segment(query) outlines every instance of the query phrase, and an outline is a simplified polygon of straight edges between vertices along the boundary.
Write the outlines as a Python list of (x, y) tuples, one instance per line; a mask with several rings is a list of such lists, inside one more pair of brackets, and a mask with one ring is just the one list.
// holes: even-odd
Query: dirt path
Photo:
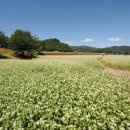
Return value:
[(104, 65), (100, 60), (101, 59), (98, 60), (101, 65), (102, 68), (104, 69), (102, 70), (103, 72), (104, 73), (110, 74), (117, 77), (128, 77), (130, 80), (130, 71), (117, 69), (114, 69)]
[(130, 72), (128, 71), (116, 69), (110, 68), (106, 66), (102, 63), (100, 64), (102, 64), (103, 72), (105, 73), (109, 73), (113, 75), (114, 76), (121, 77), (128, 76), (130, 79)]

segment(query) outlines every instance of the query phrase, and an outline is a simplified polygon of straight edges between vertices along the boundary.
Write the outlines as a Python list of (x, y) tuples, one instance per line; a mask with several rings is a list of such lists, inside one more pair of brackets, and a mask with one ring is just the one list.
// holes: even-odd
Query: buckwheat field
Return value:
[[(104, 73), (101, 65), (98, 59), (102, 56), (44, 56), (37, 59), (29, 60), (0, 60), (0, 130), (107, 130), (130, 130), (130, 80), (128, 76), (117, 77), (112, 75), (108, 73)], [(119, 57), (114, 57), (114, 64), (115, 62), (119, 63)], [(109, 61), (108, 57), (107, 58), (103, 57), (103, 60)], [(121, 63), (124, 67), (125, 62), (121, 60)]]

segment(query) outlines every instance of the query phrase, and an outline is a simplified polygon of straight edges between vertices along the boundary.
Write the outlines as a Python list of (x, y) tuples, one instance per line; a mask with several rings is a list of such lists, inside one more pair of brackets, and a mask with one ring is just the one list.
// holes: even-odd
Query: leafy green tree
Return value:
[(16, 53), (17, 53), (21, 52), (24, 57), (24, 52), (27, 51), (27, 56), (30, 57), (32, 53), (31, 52), (33, 48), (33, 44), (34, 42), (33, 37), (29, 31), (17, 30), (13, 33), (15, 34), (12, 34), (10, 40), (12, 48), (12, 49), (16, 51)]
[(33, 40), (34, 44), (33, 49), (35, 52), (41, 52), (42, 48), (41, 47), (41, 40), (38, 40), (40, 39), (36, 36), (34, 36)]
[(11, 49), (10, 37), (6, 36), (5, 35), (5, 39), (6, 43), (4, 47), (5, 48)]
[(4, 34), (1, 30), (0, 33), (0, 48), (4, 48), (6, 45), (6, 39)]

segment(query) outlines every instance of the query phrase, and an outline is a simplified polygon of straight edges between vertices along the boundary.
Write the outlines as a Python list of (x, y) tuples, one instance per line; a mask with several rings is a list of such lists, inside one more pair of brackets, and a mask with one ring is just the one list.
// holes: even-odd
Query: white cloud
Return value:
[(64, 41), (62, 42), (70, 45), (73, 45), (74, 43), (75, 42)]
[(90, 38), (86, 38), (82, 40), (81, 41), (81, 42), (86, 43), (91, 43), (95, 41), (94, 39)]
[(64, 41), (63, 43), (70, 44), (74, 42)]
[(118, 42), (122, 41), (122, 39), (118, 37), (112, 37), (107, 39), (109, 40), (107, 41), (114, 42)]

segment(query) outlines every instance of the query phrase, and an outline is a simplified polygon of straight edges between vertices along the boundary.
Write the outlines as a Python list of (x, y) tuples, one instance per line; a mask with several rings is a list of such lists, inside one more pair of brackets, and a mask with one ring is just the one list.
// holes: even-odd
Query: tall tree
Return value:
[(12, 49), (16, 51), (17, 52), (22, 52), (22, 55), (24, 55), (24, 51), (27, 51), (27, 56), (30, 57), (31, 56), (31, 52), (33, 48), (33, 42), (34, 44), (33, 39), (33, 37), (29, 31), (17, 30), (14, 32), (15, 33), (11, 35), (10, 41), (12, 45)]
[(4, 34), (1, 30), (0, 33), (0, 48), (2, 48), (6, 46), (6, 39)]

